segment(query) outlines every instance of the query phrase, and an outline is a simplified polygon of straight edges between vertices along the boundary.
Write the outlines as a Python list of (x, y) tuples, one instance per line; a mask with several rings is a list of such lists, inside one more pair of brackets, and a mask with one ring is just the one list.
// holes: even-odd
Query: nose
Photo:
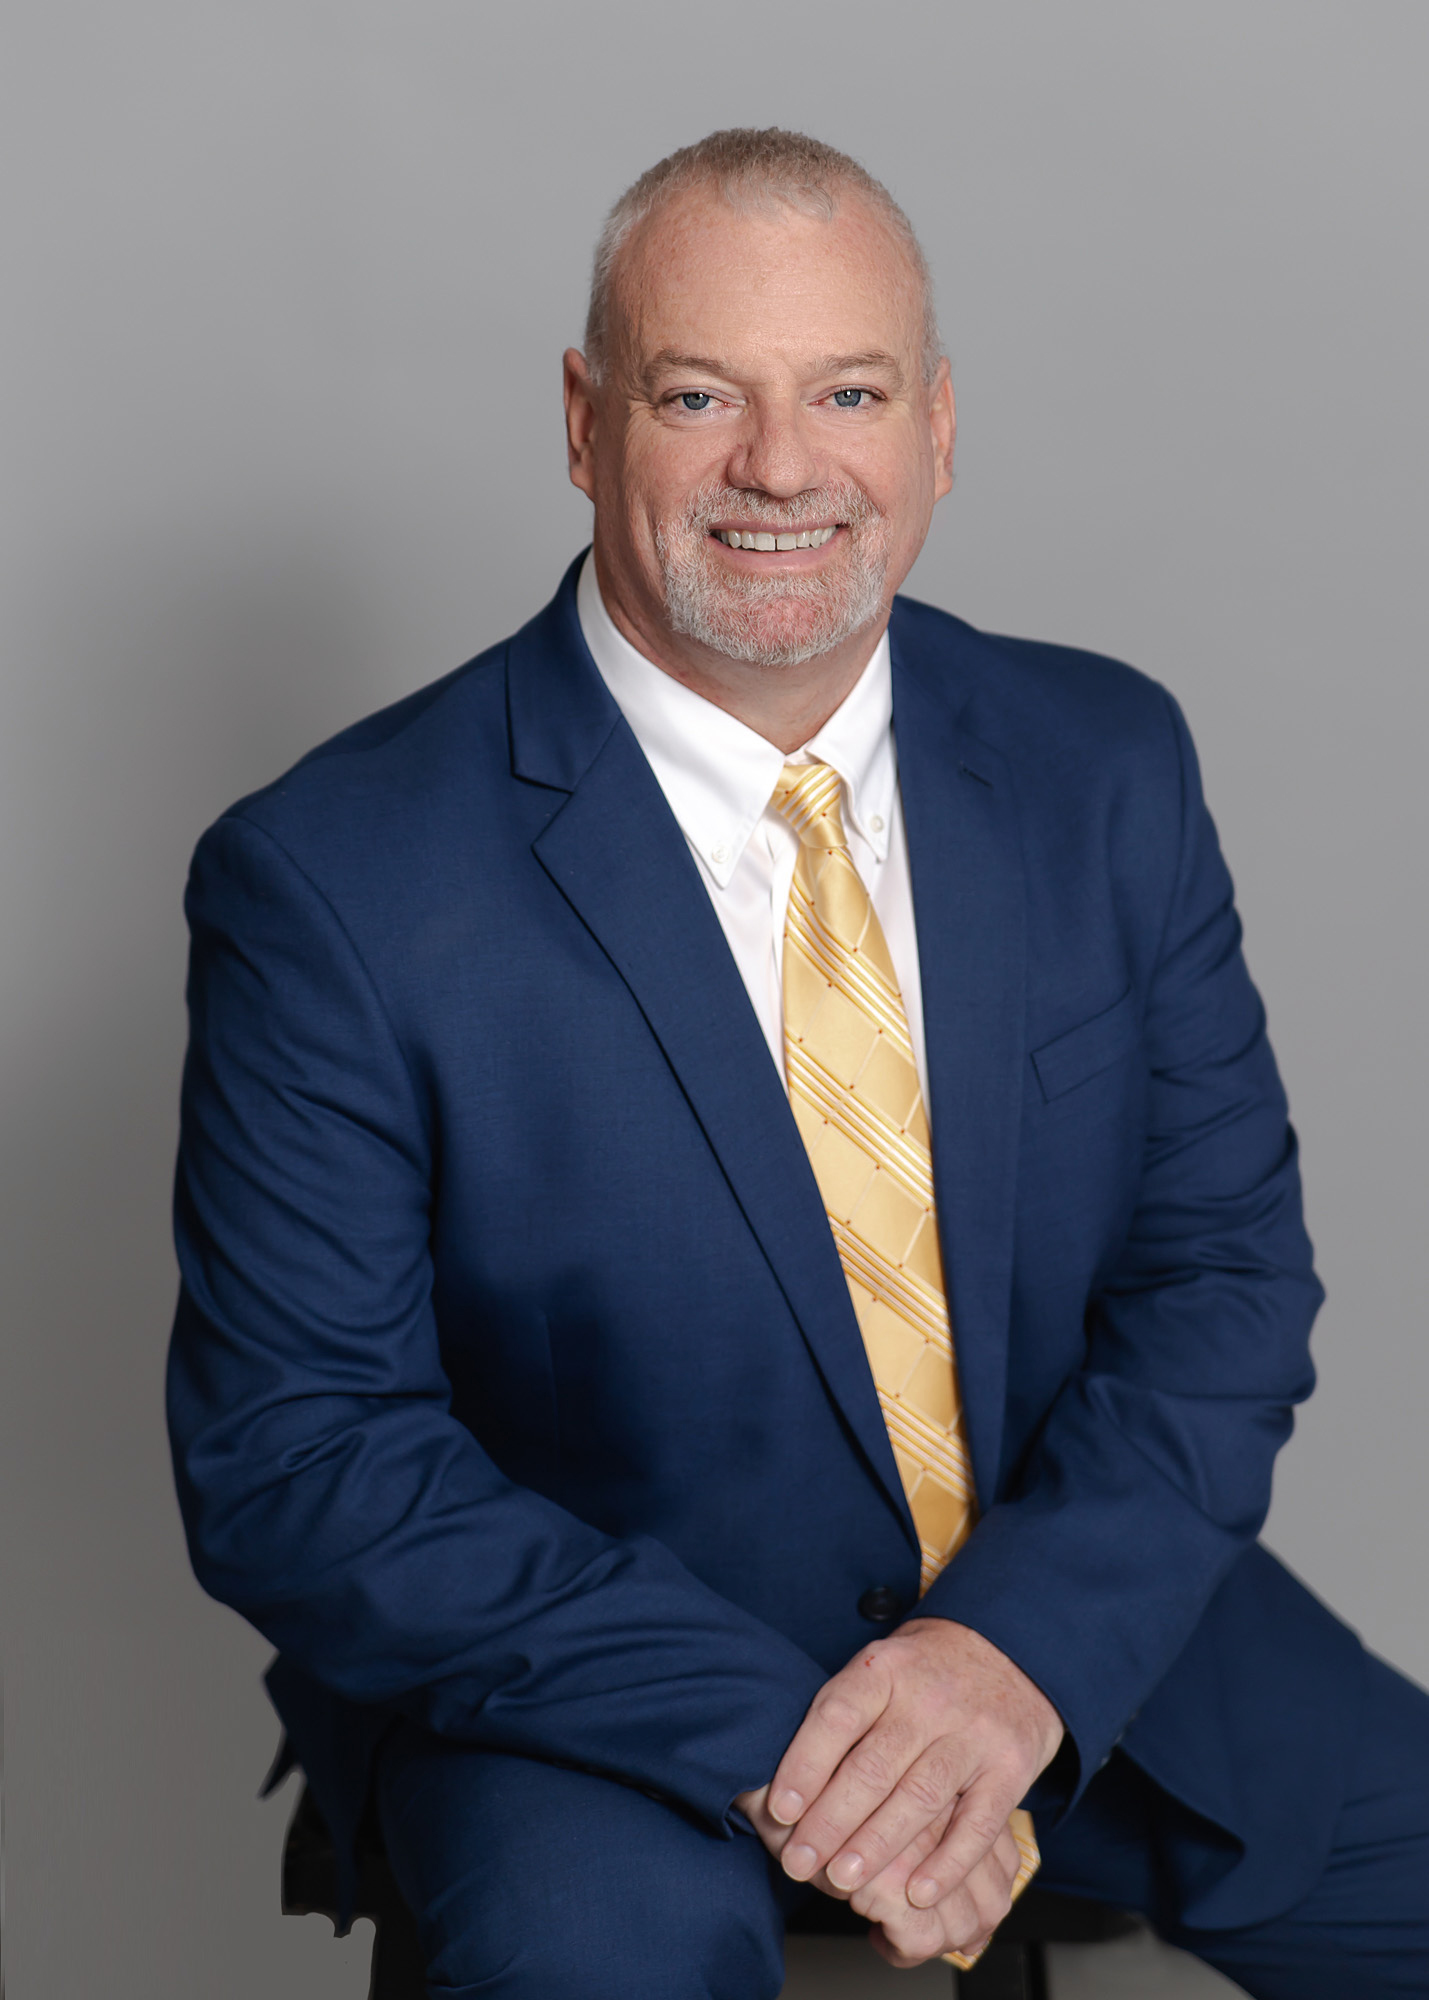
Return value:
[(799, 404), (760, 400), (749, 405), (726, 470), (730, 484), (744, 490), (761, 491), (775, 498), (791, 499), (824, 483), (824, 456), (809, 433), (806, 416)]

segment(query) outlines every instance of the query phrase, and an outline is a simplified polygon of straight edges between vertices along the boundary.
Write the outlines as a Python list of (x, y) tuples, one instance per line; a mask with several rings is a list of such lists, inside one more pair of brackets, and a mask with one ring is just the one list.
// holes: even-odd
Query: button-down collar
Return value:
[(845, 785), (845, 819), (881, 861), (886, 858), (895, 797), (896, 771), (892, 734), (892, 690), (889, 645), (885, 631), (855, 686), (821, 729), (791, 759), (729, 713), (689, 689), (637, 651), (617, 629), (603, 603), (592, 554), (587, 556), (578, 583), (577, 608), (583, 635), (602, 678), (633, 731), (687, 839), (718, 886), (727, 887), (751, 835), (762, 819), (785, 761), (823, 761), (837, 771)]

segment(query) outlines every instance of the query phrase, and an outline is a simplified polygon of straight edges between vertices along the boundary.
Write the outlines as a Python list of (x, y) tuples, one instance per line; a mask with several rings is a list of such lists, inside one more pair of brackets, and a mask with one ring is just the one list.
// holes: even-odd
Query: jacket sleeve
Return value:
[(1079, 1766), (1055, 1802), (1081, 1790), (1181, 1649), (1225, 1574), (1258, 1533), (1269, 1505), (1273, 1459), (1292, 1428), (1292, 1406), (1314, 1386), (1307, 1339), (1321, 1297), (1302, 1220), (1295, 1140), (1266, 1033), (1263, 1009), (1244, 965), (1231, 885), (1202, 796), (1194, 752), (1181, 714), (1166, 696), (1180, 774), (1178, 859), (1145, 992), (1142, 1043), (1148, 1110), (1137, 1200), (1127, 1233), (1087, 1303), (1085, 1363), (1064, 1384), (1012, 1489), (993, 1506), (920, 1608), (967, 1623), (998, 1645), (1040, 1685), (1062, 1714)]
[(679, 1800), (714, 1826), (727, 1827), (732, 1796), (767, 1779), (825, 1675), (800, 1649), (708, 1588), (653, 1539), (613, 1539), (506, 1477), (451, 1412), (433, 1313), (429, 1223), (439, 1152), (420, 1087), (358, 953), (330, 904), (265, 829), (231, 815), (203, 839), (190, 877), (190, 1045), (184, 1078), (175, 1221), (182, 1285), (170, 1356), (168, 1409), (180, 1498), (194, 1566), (205, 1589), (243, 1614), (306, 1673), (353, 1702), (393, 1705), (443, 1734), (601, 1770)]

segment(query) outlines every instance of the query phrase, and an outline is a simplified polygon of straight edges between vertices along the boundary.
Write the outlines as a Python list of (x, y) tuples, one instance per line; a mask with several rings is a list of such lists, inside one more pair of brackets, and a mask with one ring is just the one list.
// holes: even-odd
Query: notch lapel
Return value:
[(856, 1319), (819, 1192), (780, 1078), (689, 848), (653, 773), (590, 660), (574, 611), (574, 568), (555, 603), (513, 641), (508, 662), (508, 701), (516, 775), (570, 793), (532, 845), (535, 856), (625, 983), (665, 1055), (776, 1278), (830, 1394), (916, 1547), (916, 1541)]
[(895, 735), (916, 916), (928, 1066), (935, 1184), (954, 1338), (976, 1487), (984, 1510), (995, 1496), (1004, 1422), (1018, 1141), (1025, 1056), (1025, 889), (1017, 812), (1009, 773), (999, 754), (958, 725), (966, 684), (942, 641), (936, 655), (909, 621), (895, 615), (892, 631)]

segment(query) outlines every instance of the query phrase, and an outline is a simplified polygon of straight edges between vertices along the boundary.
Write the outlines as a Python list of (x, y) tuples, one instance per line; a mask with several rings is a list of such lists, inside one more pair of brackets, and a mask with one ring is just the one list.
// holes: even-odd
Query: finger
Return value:
[(841, 1889), (853, 1890), (862, 1882), (870, 1881), (941, 1815), (945, 1827), (967, 1774), (966, 1762), (946, 1739), (925, 1749), (904, 1771), (891, 1792), (849, 1836), (825, 1866), (829, 1880)]
[(910, 1969), (936, 1957), (948, 1947), (945, 1941), (945, 1927), (938, 1912), (912, 1910), (905, 1904), (899, 1913), (871, 1926), (870, 1941), (888, 1963), (900, 1969)]
[[(950, 1812), (942, 1815), (919, 1833), (879, 1874), (850, 1894), (847, 1899), (854, 1910), (871, 1922), (882, 1922), (885, 1916), (893, 1917), (907, 1909), (906, 1883), (921, 1862), (937, 1845), (951, 1816)], [(830, 1886), (828, 1893), (838, 1896), (843, 1893)]]
[(738, 1794), (733, 1801), (733, 1805), (755, 1824), (765, 1815), (767, 1807), (768, 1787), (763, 1786)]
[[(953, 1815), (949, 1808), (918, 1833), (901, 1853), (893, 1858), (878, 1875), (845, 1898), (857, 1913), (875, 1922), (897, 1912), (907, 1900), (907, 1884), (919, 1865), (938, 1845)], [(1021, 1854), (1009, 1825), (1004, 1827), (983, 1867), (995, 1868), (998, 1887), (1006, 1890), (1009, 1904), (1012, 1886), (1021, 1867)], [(822, 1875), (816, 1885), (832, 1896), (843, 1895)]]
[(976, 1779), (959, 1800), (943, 1839), (908, 1884), (908, 1900), (916, 1907), (930, 1907), (941, 1902), (989, 1854), (1006, 1828), (1008, 1817), (1017, 1801), (1009, 1796), (1006, 1782), (989, 1773)]
[[(906, 1955), (916, 1951), (928, 1956), (928, 1933), (921, 1920), (929, 1914), (936, 1918), (939, 1936), (935, 1952), (956, 1951), (970, 1960), (978, 1955), (1009, 1910), (1011, 1885), (1015, 1871), (1002, 1847), (996, 1843), (993, 1850), (971, 1871), (962, 1884), (932, 1911), (918, 1911), (907, 1905), (879, 1911), (882, 1929), (889, 1941)], [(1017, 1851), (1009, 1835), (1013, 1858)]]
[[(977, 1928), (991, 1929), (1007, 1913), (1017, 1857), (1016, 1845), (1008, 1834), (1009, 1855), (1000, 1842), (934, 1912), (946, 1928), (965, 1936)], [(942, 1827), (936, 1821), (867, 1886), (848, 1899), (857, 1913), (883, 1924), (897, 1936), (900, 1922), (914, 1906), (908, 1904), (904, 1884), (924, 1854), (935, 1846)]]
[(820, 1795), (852, 1746), (865, 1734), (887, 1707), (892, 1681), (874, 1649), (869, 1649), (821, 1688), (780, 1762), (769, 1789), (770, 1814), (784, 1825), (794, 1825)]
[(994, 1848), (994, 1853), (1000, 1866), (1006, 1874), (1009, 1890), (1016, 1879), (1022, 1865), (1022, 1855), (1010, 1826), (1005, 1826)]
[[(969, 1955), (981, 1949), (1011, 1908), (1011, 1890), (1016, 1871), (1016, 1847), (1009, 1834), (1008, 1841), (1012, 1848), (1011, 1863), (1000, 1842), (970, 1874), (948, 1900), (937, 1908), (944, 1918), (949, 1947)], [(963, 1916), (964, 1898), (971, 1902), (971, 1915)], [(951, 1915), (955, 1910), (958, 1919), (956, 1925)]]
[(921, 1747), (910, 1724), (886, 1717), (852, 1745), (817, 1797), (798, 1822), (782, 1861), (786, 1871), (795, 1880), (809, 1880), (843, 1848), (852, 1834), (884, 1803)]
[(777, 1859), (790, 1838), (790, 1829), (774, 1821), (768, 1810), (767, 1802), (768, 1786), (739, 1795), (733, 1802), (735, 1807), (744, 1814), (756, 1835), (769, 1853)]
[[(894, 1966), (911, 1967), (955, 1950), (971, 1961), (985, 1948), (994, 1928), (971, 1896), (959, 1889), (935, 1912), (919, 1912), (907, 1907), (883, 1920), (870, 1931), (870, 1938), (881, 1937), (885, 1946), (883, 1954)], [(931, 1927), (923, 1920), (933, 1918)]]
[(872, 1926), (869, 1932), (869, 1942), (877, 1953), (891, 1966), (897, 1969), (915, 1969), (941, 1954), (936, 1946), (924, 1952), (909, 1954), (902, 1951), (889, 1939), (881, 1926)]

